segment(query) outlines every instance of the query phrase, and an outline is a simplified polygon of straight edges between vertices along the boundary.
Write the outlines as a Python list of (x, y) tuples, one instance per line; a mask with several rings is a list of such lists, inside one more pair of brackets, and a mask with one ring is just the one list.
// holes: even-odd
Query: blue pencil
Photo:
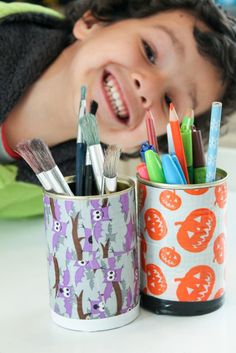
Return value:
[(213, 102), (212, 104), (211, 115), (210, 126), (209, 141), (207, 157), (206, 174), (206, 182), (211, 182), (215, 181), (216, 175), (216, 164), (218, 147), (220, 131), (220, 127), (222, 114), (222, 103), (218, 102)]

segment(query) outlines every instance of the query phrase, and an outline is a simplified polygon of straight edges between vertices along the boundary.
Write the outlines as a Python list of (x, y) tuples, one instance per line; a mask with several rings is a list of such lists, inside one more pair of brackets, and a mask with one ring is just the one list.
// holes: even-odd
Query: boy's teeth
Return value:
[(104, 84), (107, 95), (110, 101), (112, 107), (116, 115), (117, 115), (121, 118), (127, 118), (128, 116), (128, 112), (126, 107), (122, 99), (118, 85), (113, 76), (109, 75), (105, 80)]

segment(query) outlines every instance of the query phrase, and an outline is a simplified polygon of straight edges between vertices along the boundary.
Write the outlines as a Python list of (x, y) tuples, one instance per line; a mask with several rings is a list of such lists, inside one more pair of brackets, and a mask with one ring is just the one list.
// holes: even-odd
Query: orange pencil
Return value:
[(178, 116), (175, 110), (173, 103), (170, 103), (169, 119), (174, 145), (175, 153), (179, 161), (188, 184), (190, 183), (188, 173), (187, 166), (184, 149), (183, 143), (180, 131), (180, 128)]

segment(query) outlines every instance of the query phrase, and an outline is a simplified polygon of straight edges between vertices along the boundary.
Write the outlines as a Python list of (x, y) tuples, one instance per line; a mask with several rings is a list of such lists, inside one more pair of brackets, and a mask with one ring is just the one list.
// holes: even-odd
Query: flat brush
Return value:
[(99, 195), (102, 191), (103, 170), (104, 156), (100, 142), (98, 128), (96, 120), (96, 117), (92, 114), (86, 114), (80, 121), (80, 125), (82, 130), (83, 136), (89, 150), (91, 160), (93, 169), (93, 171)]
[(104, 160), (103, 177), (103, 181), (104, 189), (105, 193), (111, 193), (116, 191), (117, 187), (117, 178), (118, 164), (120, 156), (121, 150), (118, 146), (114, 145), (109, 145), (105, 153)]
[(82, 132), (80, 127), (79, 124), (80, 120), (86, 113), (86, 87), (82, 85), (81, 90), (81, 95), (79, 111), (78, 118), (77, 137), (76, 152), (76, 195), (78, 196), (82, 196), (84, 191), (85, 166), (86, 156), (86, 149), (87, 151), (86, 145), (83, 140)]
[[(28, 152), (27, 159), (25, 159), (36, 173), (38, 178), (41, 182), (44, 187), (45, 184), (47, 190), (53, 190), (54, 192), (68, 195), (73, 196), (73, 194), (65, 180), (61, 172), (57, 166), (54, 160), (48, 147), (42, 140), (38, 139), (33, 139), (25, 142), (25, 147)], [(21, 145), (21, 152), (18, 145), (16, 150), (20, 155), (23, 151), (22, 158), (24, 153)]]
[(29, 146), (30, 141), (22, 141), (17, 145), (15, 150), (16, 150), (18, 154), (22, 157), (35, 173), (39, 181), (45, 190), (49, 191), (52, 190), (52, 186), (46, 175), (44, 174), (43, 170), (35, 158)]

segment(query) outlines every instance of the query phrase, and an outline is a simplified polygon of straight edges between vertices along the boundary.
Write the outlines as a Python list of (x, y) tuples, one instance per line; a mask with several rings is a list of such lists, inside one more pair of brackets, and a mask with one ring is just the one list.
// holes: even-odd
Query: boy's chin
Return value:
[(140, 150), (140, 145), (138, 145), (134, 147), (121, 147), (123, 153), (132, 154)]

